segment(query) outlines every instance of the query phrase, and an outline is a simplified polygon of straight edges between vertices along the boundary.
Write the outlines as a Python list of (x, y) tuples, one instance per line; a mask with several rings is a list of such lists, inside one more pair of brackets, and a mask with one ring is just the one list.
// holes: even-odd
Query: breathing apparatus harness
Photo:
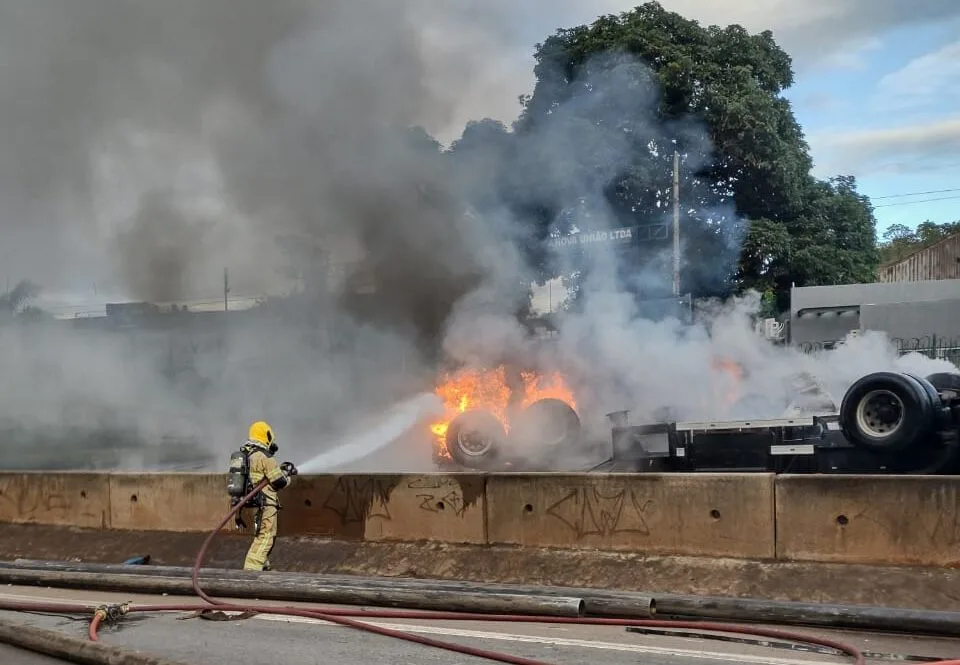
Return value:
[[(253, 454), (260, 453), (272, 457), (278, 450), (277, 443), (271, 442), (266, 449), (256, 442), (249, 440), (240, 449), (233, 452), (230, 457), (227, 485), (227, 491), (231, 498), (231, 508), (235, 507), (248, 495), (253, 491), (254, 487), (250, 474), (250, 459)], [(267, 496), (261, 491), (246, 501), (244, 505), (235, 515), (235, 528), (239, 530), (248, 527), (242, 517), (242, 508), (255, 508), (254, 529), (255, 535), (259, 535), (263, 517), (264, 509), (269, 505)], [(296, 475), (296, 469), (291, 463), (285, 462), (280, 466), (287, 476)], [(280, 510), (281, 506), (277, 500), (275, 509)]]

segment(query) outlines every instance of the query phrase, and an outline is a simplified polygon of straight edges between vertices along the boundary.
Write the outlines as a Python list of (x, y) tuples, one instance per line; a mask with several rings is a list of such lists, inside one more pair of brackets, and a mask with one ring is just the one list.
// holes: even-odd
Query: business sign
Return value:
[(669, 239), (668, 225), (664, 223), (638, 226), (632, 226), (600, 231), (586, 231), (564, 236), (547, 238), (547, 246), (551, 249), (565, 249), (590, 246), (607, 243), (621, 245), (629, 245), (642, 242), (661, 241)]
[(554, 248), (560, 248), (580, 246), (599, 243), (615, 242), (620, 243), (630, 243), (633, 239), (633, 227), (623, 227), (621, 228), (604, 231), (598, 231), (582, 232), (571, 235), (549, 238), (547, 242), (549, 247)]

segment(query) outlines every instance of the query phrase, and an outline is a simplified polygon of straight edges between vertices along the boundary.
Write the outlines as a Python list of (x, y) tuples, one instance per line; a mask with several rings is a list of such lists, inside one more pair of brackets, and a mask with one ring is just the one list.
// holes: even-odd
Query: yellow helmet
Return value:
[(248, 433), (248, 439), (253, 442), (259, 443), (265, 446), (271, 446), (274, 442), (274, 437), (272, 429), (269, 424), (263, 421), (256, 421), (250, 427)]

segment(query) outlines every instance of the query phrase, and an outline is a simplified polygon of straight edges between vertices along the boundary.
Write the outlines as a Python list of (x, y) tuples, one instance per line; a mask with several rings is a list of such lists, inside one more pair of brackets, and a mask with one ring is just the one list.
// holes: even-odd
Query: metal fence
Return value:
[(931, 334), (919, 337), (907, 338), (896, 338), (892, 340), (897, 347), (898, 353), (903, 354), (913, 352), (919, 353), (935, 359), (944, 359), (960, 367), (960, 337), (948, 337)]
[[(891, 338), (900, 356), (910, 352), (919, 353), (931, 358), (947, 360), (960, 368), (960, 336), (940, 336), (931, 334), (918, 337), (906, 338)], [(814, 353), (832, 349), (841, 344), (842, 340), (829, 341), (803, 342), (792, 345), (803, 353)]]

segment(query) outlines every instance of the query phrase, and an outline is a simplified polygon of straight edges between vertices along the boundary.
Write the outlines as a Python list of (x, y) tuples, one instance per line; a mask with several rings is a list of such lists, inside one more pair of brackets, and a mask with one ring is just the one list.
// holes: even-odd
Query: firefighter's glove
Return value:
[(244, 520), (241, 514), (238, 512), (235, 517), (235, 528), (238, 530), (246, 529), (247, 525)]
[(280, 466), (281, 470), (289, 477), (296, 476), (299, 472), (292, 462), (283, 462)]

